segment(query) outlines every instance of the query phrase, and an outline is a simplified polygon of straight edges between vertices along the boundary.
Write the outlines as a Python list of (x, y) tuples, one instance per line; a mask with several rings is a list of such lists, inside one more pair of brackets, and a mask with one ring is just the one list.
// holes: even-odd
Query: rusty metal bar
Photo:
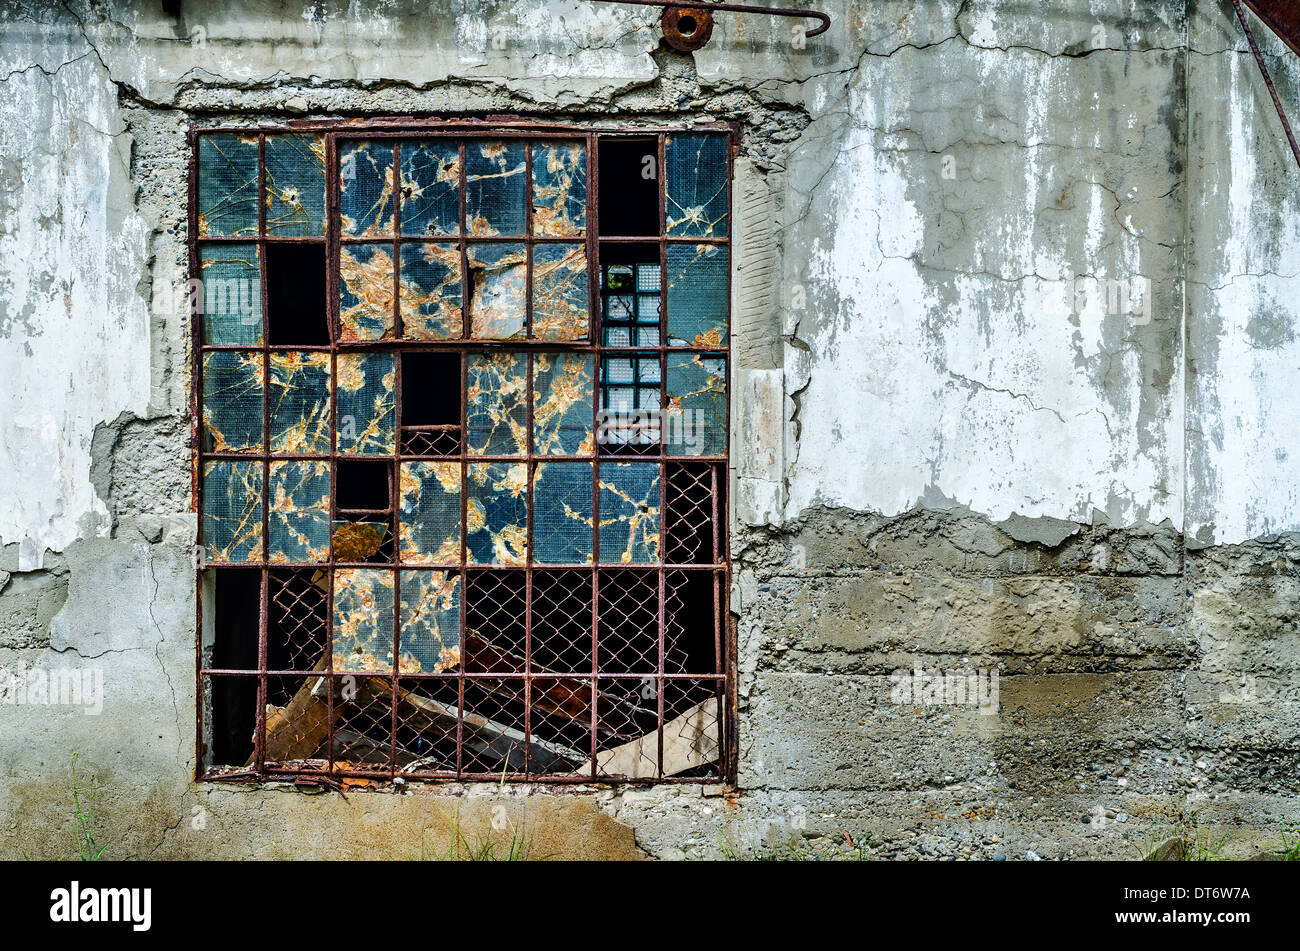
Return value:
[(713, 12), (735, 12), (819, 20), (821, 25), (805, 31), (805, 38), (811, 38), (825, 33), (831, 25), (831, 17), (827, 14), (807, 9), (793, 8), (773, 8), (734, 3), (717, 3), (706, 0), (602, 0), (606, 2), (644, 6), (657, 6), (666, 10), (672, 8), (697, 9)]
[[(1272, 99), (1298, 167), (1300, 167), (1300, 149), (1287, 117), (1260, 49), (1256, 41), (1242, 6), (1241, 0), (1233, 0), (1233, 5), (1259, 69)], [(1279, 27), (1270, 21), (1265, 20), (1288, 44), (1293, 50), (1297, 47), (1294, 40), (1279, 31)], [(1289, 12), (1294, 13), (1294, 4)]]

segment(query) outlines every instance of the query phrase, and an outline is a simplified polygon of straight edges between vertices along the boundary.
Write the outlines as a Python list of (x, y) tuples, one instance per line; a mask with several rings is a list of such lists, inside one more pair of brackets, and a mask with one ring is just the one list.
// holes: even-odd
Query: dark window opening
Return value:
[(326, 346), (330, 343), (327, 316), (325, 244), (285, 243), (272, 242), (266, 245), (265, 259), (267, 290), (267, 319), (270, 341), (272, 346)]
[(599, 140), (599, 180), (602, 199), (598, 213), (600, 234), (611, 236), (656, 236), (660, 233), (658, 140), (654, 138), (609, 138)]

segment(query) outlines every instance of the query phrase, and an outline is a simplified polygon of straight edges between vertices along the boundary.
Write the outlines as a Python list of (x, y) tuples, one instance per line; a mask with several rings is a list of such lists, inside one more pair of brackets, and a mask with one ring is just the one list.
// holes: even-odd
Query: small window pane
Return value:
[(309, 134), (267, 135), (264, 146), (266, 169), (265, 185), (266, 209), (266, 234), (276, 236), (322, 236), (325, 232), (324, 140), (322, 136)]
[(257, 244), (204, 244), (200, 246), (201, 299), (204, 343), (218, 345), (239, 345), (260, 346), (263, 339), (261, 268)]
[(601, 462), (600, 467), (600, 560), (601, 564), (653, 563), (659, 560), (660, 466), (654, 463), (619, 463)]
[(550, 143), (540, 142), (534, 145), (532, 152), (533, 186), (533, 234), (548, 236), (575, 236), (584, 234), (586, 222), (587, 179), (585, 142)]
[(200, 237), (256, 236), (258, 228), (258, 139), (256, 134), (220, 134), (203, 135), (199, 141), (198, 197), (198, 232)]
[(262, 519), (263, 465), (259, 462), (217, 460), (205, 464), (203, 480), (203, 501), (202, 534), (206, 559), (211, 562), (241, 562), (262, 560), (263, 552)]
[(392, 235), (396, 203), (393, 178), (393, 146), (383, 142), (368, 142), (356, 143), (342, 142), (339, 146), (339, 189), (340, 233), (347, 235), (370, 236)]
[(268, 527), (268, 560), (272, 562), (295, 562), (318, 563), (328, 561), (330, 548), (330, 463), (323, 461), (275, 461), (270, 464)]
[(395, 274), (390, 247), (385, 245), (361, 244), (343, 244), (339, 248), (340, 275), (339, 288), (340, 310), (340, 332), (342, 340), (376, 340), (390, 338), (394, 332), (394, 290)]
[(525, 151), (521, 142), (471, 140), (466, 143), (466, 220), (469, 233), (475, 235), (523, 235), (525, 230)]

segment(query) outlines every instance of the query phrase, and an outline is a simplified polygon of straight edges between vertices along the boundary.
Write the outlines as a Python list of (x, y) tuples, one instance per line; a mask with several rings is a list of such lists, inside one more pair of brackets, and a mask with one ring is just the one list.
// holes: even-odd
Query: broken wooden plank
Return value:
[[(663, 751), (664, 765), (662, 776), (668, 777), (716, 762), (720, 754), (716, 698), (709, 698), (663, 726)], [(658, 729), (633, 741), (597, 754), (598, 776), (621, 776), (629, 778), (658, 778)], [(579, 773), (590, 772), (591, 764), (589, 759), (575, 771)]]
[[(567, 771), (588, 757), (584, 753), (554, 742), (526, 736), (523, 732), (470, 711), (464, 711), (464, 744), (466, 749), (478, 754), (489, 754), (516, 770), (524, 770), (524, 747), (528, 746), (531, 769), (541, 772)], [(399, 689), (398, 702), (412, 707), (417, 714), (403, 719), (405, 724), (414, 728), (421, 719), (426, 723), (424, 730), (437, 731), (442, 738), (455, 738), (460, 717), (459, 707)]]

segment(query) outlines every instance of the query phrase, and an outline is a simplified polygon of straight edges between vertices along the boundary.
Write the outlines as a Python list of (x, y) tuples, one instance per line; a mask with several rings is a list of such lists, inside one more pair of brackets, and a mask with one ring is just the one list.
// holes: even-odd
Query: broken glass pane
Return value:
[(340, 454), (392, 454), (395, 450), (395, 358), (393, 353), (340, 353), (337, 357), (337, 449)]
[(534, 356), (533, 377), (533, 424), (534, 452), (539, 455), (585, 455), (593, 452), (593, 382), (594, 358), (590, 355), (571, 353), (539, 353)]
[(394, 604), (394, 572), (377, 569), (337, 569), (334, 574), (333, 621), (333, 649), (332, 666), (334, 670), (364, 672), (391, 671), (393, 664)]
[(384, 236), (392, 234), (396, 207), (393, 178), (393, 149), (391, 144), (379, 142), (339, 143), (339, 224), (341, 234), (363, 236)]
[(656, 463), (631, 462), (625, 463), (601, 462), (600, 467), (599, 523), (600, 527), (600, 564), (655, 563), (659, 558), (660, 466)]
[(678, 456), (723, 455), (727, 450), (726, 416), (725, 359), (703, 357), (697, 354), (669, 353), (667, 369), (667, 405), (663, 421), (665, 441), (668, 455)]
[(454, 462), (402, 462), (400, 473), (400, 539), (402, 560), (415, 564), (441, 565), (460, 564), (461, 482), (461, 464)]
[(475, 463), (468, 466), (468, 490), (466, 515), (467, 561), (477, 564), (523, 565), (527, 554), (527, 466), (523, 463)]
[(579, 236), (585, 232), (587, 191), (586, 147), (584, 142), (539, 142), (533, 146), (532, 157), (533, 181), (533, 234), (546, 236)]
[(307, 455), (329, 453), (331, 445), (330, 412), (330, 357), (328, 353), (295, 351), (269, 354), (270, 376), (269, 407), (272, 452)]
[(268, 543), (269, 561), (321, 563), (329, 560), (330, 530), (330, 465), (328, 461), (271, 461), (269, 477)]
[(309, 134), (267, 135), (264, 148), (266, 168), (265, 189), (266, 203), (266, 234), (274, 236), (322, 236), (325, 232), (325, 210), (324, 141), (322, 136)]
[(401, 230), (404, 235), (454, 235), (459, 233), (460, 189), (459, 146), (454, 142), (443, 139), (402, 143), (400, 151), (401, 170)]
[(461, 277), (461, 255), (457, 245), (445, 243), (409, 243), (401, 245), (401, 313), (403, 324), (403, 337), (411, 339), (452, 339), (461, 337), (463, 296)]
[(548, 244), (533, 245), (533, 335), (539, 339), (572, 340), (586, 337), (589, 327), (588, 281), (585, 248), (582, 244)]
[(486, 140), (471, 140), (466, 143), (466, 224), (471, 235), (523, 235), (525, 230), (525, 151), (522, 143)]
[(534, 474), (533, 524), (534, 560), (541, 564), (589, 564), (592, 559), (593, 492), (591, 463), (557, 463), (539, 463)]
[(389, 526), (386, 521), (348, 520), (335, 520), (332, 524), (332, 545), (336, 562), (345, 563), (376, 561), (386, 561), (387, 550), (385, 544), (389, 534)]
[(256, 236), (258, 227), (258, 137), (254, 134), (221, 133), (201, 136), (199, 140), (198, 221), (199, 236)]
[(525, 330), (526, 253), (524, 244), (512, 242), (484, 244), (469, 244), (468, 249), (470, 292), (471, 333), (474, 338), (493, 339), (507, 339), (524, 336)]
[(666, 217), (667, 235), (671, 237), (724, 237), (728, 234), (727, 211), (728, 141), (726, 135), (707, 133), (682, 133), (668, 136), (666, 140)]
[(667, 249), (667, 320), (669, 346), (723, 347), (727, 340), (727, 310), (729, 290), (728, 253), (726, 249), (715, 245), (669, 245)]
[(264, 370), (261, 353), (232, 351), (208, 351), (203, 358), (203, 420), (204, 450), (212, 452), (256, 452), (261, 450), (263, 439), (262, 425)]
[(219, 460), (206, 463), (203, 472), (203, 502), (202, 533), (206, 559), (211, 562), (241, 562), (262, 560), (262, 517), (263, 467), (260, 462), (250, 462)]
[(340, 332), (342, 340), (373, 340), (389, 338), (394, 334), (394, 295), (395, 273), (390, 247), (382, 245), (360, 244), (342, 244), (339, 253), (340, 280), (339, 285), (340, 309)]
[(422, 570), (403, 570), (400, 577), (401, 589), (401, 667), (403, 671), (430, 673), (439, 673), (460, 667), (460, 578), (451, 572)]
[(203, 321), (203, 343), (215, 345), (240, 345), (259, 346), (262, 342), (261, 270), (257, 244), (204, 244), (200, 246), (201, 298)]
[(470, 354), (467, 363), (466, 419), (468, 432), (467, 451), (473, 455), (524, 455), (526, 451), (526, 358), (521, 354), (499, 353), (488, 355)]

